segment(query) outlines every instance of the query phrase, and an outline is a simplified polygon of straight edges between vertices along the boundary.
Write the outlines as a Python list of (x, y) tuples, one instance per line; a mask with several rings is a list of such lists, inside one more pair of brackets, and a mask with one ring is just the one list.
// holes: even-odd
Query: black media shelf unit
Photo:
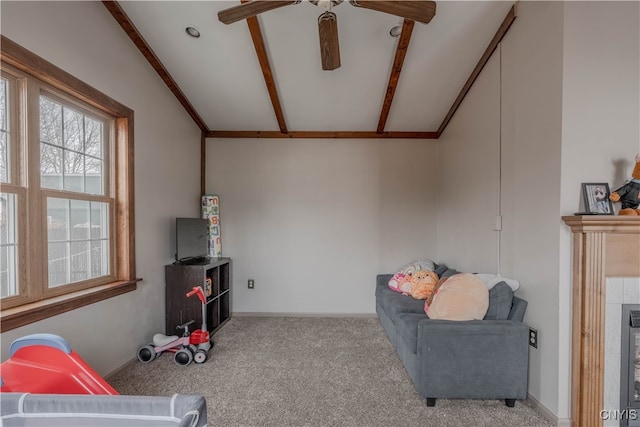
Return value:
[[(187, 264), (177, 263), (165, 266), (165, 279), (166, 283), (165, 294), (165, 323), (167, 335), (181, 335), (181, 331), (176, 327), (194, 319), (194, 323), (188, 328), (191, 332), (202, 327), (202, 305), (196, 294), (188, 298), (185, 294), (197, 286), (201, 286), (205, 292), (206, 302), (207, 328), (212, 336), (216, 332), (230, 319), (231, 293), (230, 285), (231, 281), (231, 258), (208, 258), (198, 263)], [(210, 295), (207, 291), (207, 279), (211, 280)]]

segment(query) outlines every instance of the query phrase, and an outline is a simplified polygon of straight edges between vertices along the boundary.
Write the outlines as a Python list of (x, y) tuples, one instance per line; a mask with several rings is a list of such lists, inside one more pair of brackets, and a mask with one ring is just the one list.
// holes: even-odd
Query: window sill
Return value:
[(0, 311), (0, 332), (4, 332), (69, 311), (129, 292), (136, 290), (138, 282), (143, 279), (138, 278), (130, 280), (115, 282), (76, 292), (28, 304), (22, 306)]

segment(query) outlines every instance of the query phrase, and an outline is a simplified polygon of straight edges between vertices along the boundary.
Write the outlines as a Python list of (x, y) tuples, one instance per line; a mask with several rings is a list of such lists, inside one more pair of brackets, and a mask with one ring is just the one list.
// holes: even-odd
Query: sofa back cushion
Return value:
[(502, 281), (492, 287), (489, 291), (489, 306), (486, 314), (484, 318), (486, 320), (504, 320), (508, 319), (512, 307), (513, 299), (513, 290), (506, 282)]
[(441, 264), (435, 266), (435, 271), (439, 278), (446, 278), (459, 273), (456, 269), (452, 269), (443, 264)]
[(489, 292), (484, 282), (471, 273), (459, 273), (450, 277), (440, 285), (436, 292), (430, 305), (425, 304), (425, 311), (429, 318), (433, 319), (452, 320), (460, 321), (469, 320), (480, 320), (484, 318), (489, 305)]

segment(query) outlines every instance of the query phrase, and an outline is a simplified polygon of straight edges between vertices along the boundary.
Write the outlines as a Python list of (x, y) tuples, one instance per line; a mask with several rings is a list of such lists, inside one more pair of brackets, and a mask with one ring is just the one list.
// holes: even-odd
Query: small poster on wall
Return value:
[(204, 195), (202, 198), (202, 218), (209, 220), (209, 256), (214, 257), (222, 257), (221, 239), (219, 195)]

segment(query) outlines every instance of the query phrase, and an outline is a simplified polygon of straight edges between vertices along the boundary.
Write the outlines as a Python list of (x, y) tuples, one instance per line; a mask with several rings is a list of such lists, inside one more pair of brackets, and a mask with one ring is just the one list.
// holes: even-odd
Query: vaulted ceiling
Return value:
[[(322, 71), (317, 18), (324, 11), (306, 1), (257, 15), (257, 29), (262, 34), (267, 69), (261, 64), (246, 20), (227, 25), (218, 20), (217, 12), (241, 3), (236, 1), (123, 1), (104, 3), (121, 23), (129, 21), (129, 36), (137, 32), (156, 57), (149, 62), (166, 71), (165, 81), (173, 81), (185, 99), (183, 103), (203, 130), (212, 136), (218, 131), (273, 131), (280, 134), (284, 124), (286, 132), (307, 131), (381, 131), (381, 120), (385, 114), (382, 132), (414, 132), (423, 136), (432, 131), (435, 137), (477, 65), (499, 32), (514, 3), (498, 1), (438, 1), (436, 15), (429, 24), (415, 23), (400, 69), (398, 69), (397, 46), (402, 37), (394, 38), (388, 34), (392, 26), (403, 23), (403, 18), (342, 3), (331, 10), (337, 15), (341, 67), (331, 71)], [(200, 30), (201, 38), (192, 38), (185, 33), (186, 26), (195, 26)], [(394, 96), (388, 97), (390, 77), (397, 79)]]

